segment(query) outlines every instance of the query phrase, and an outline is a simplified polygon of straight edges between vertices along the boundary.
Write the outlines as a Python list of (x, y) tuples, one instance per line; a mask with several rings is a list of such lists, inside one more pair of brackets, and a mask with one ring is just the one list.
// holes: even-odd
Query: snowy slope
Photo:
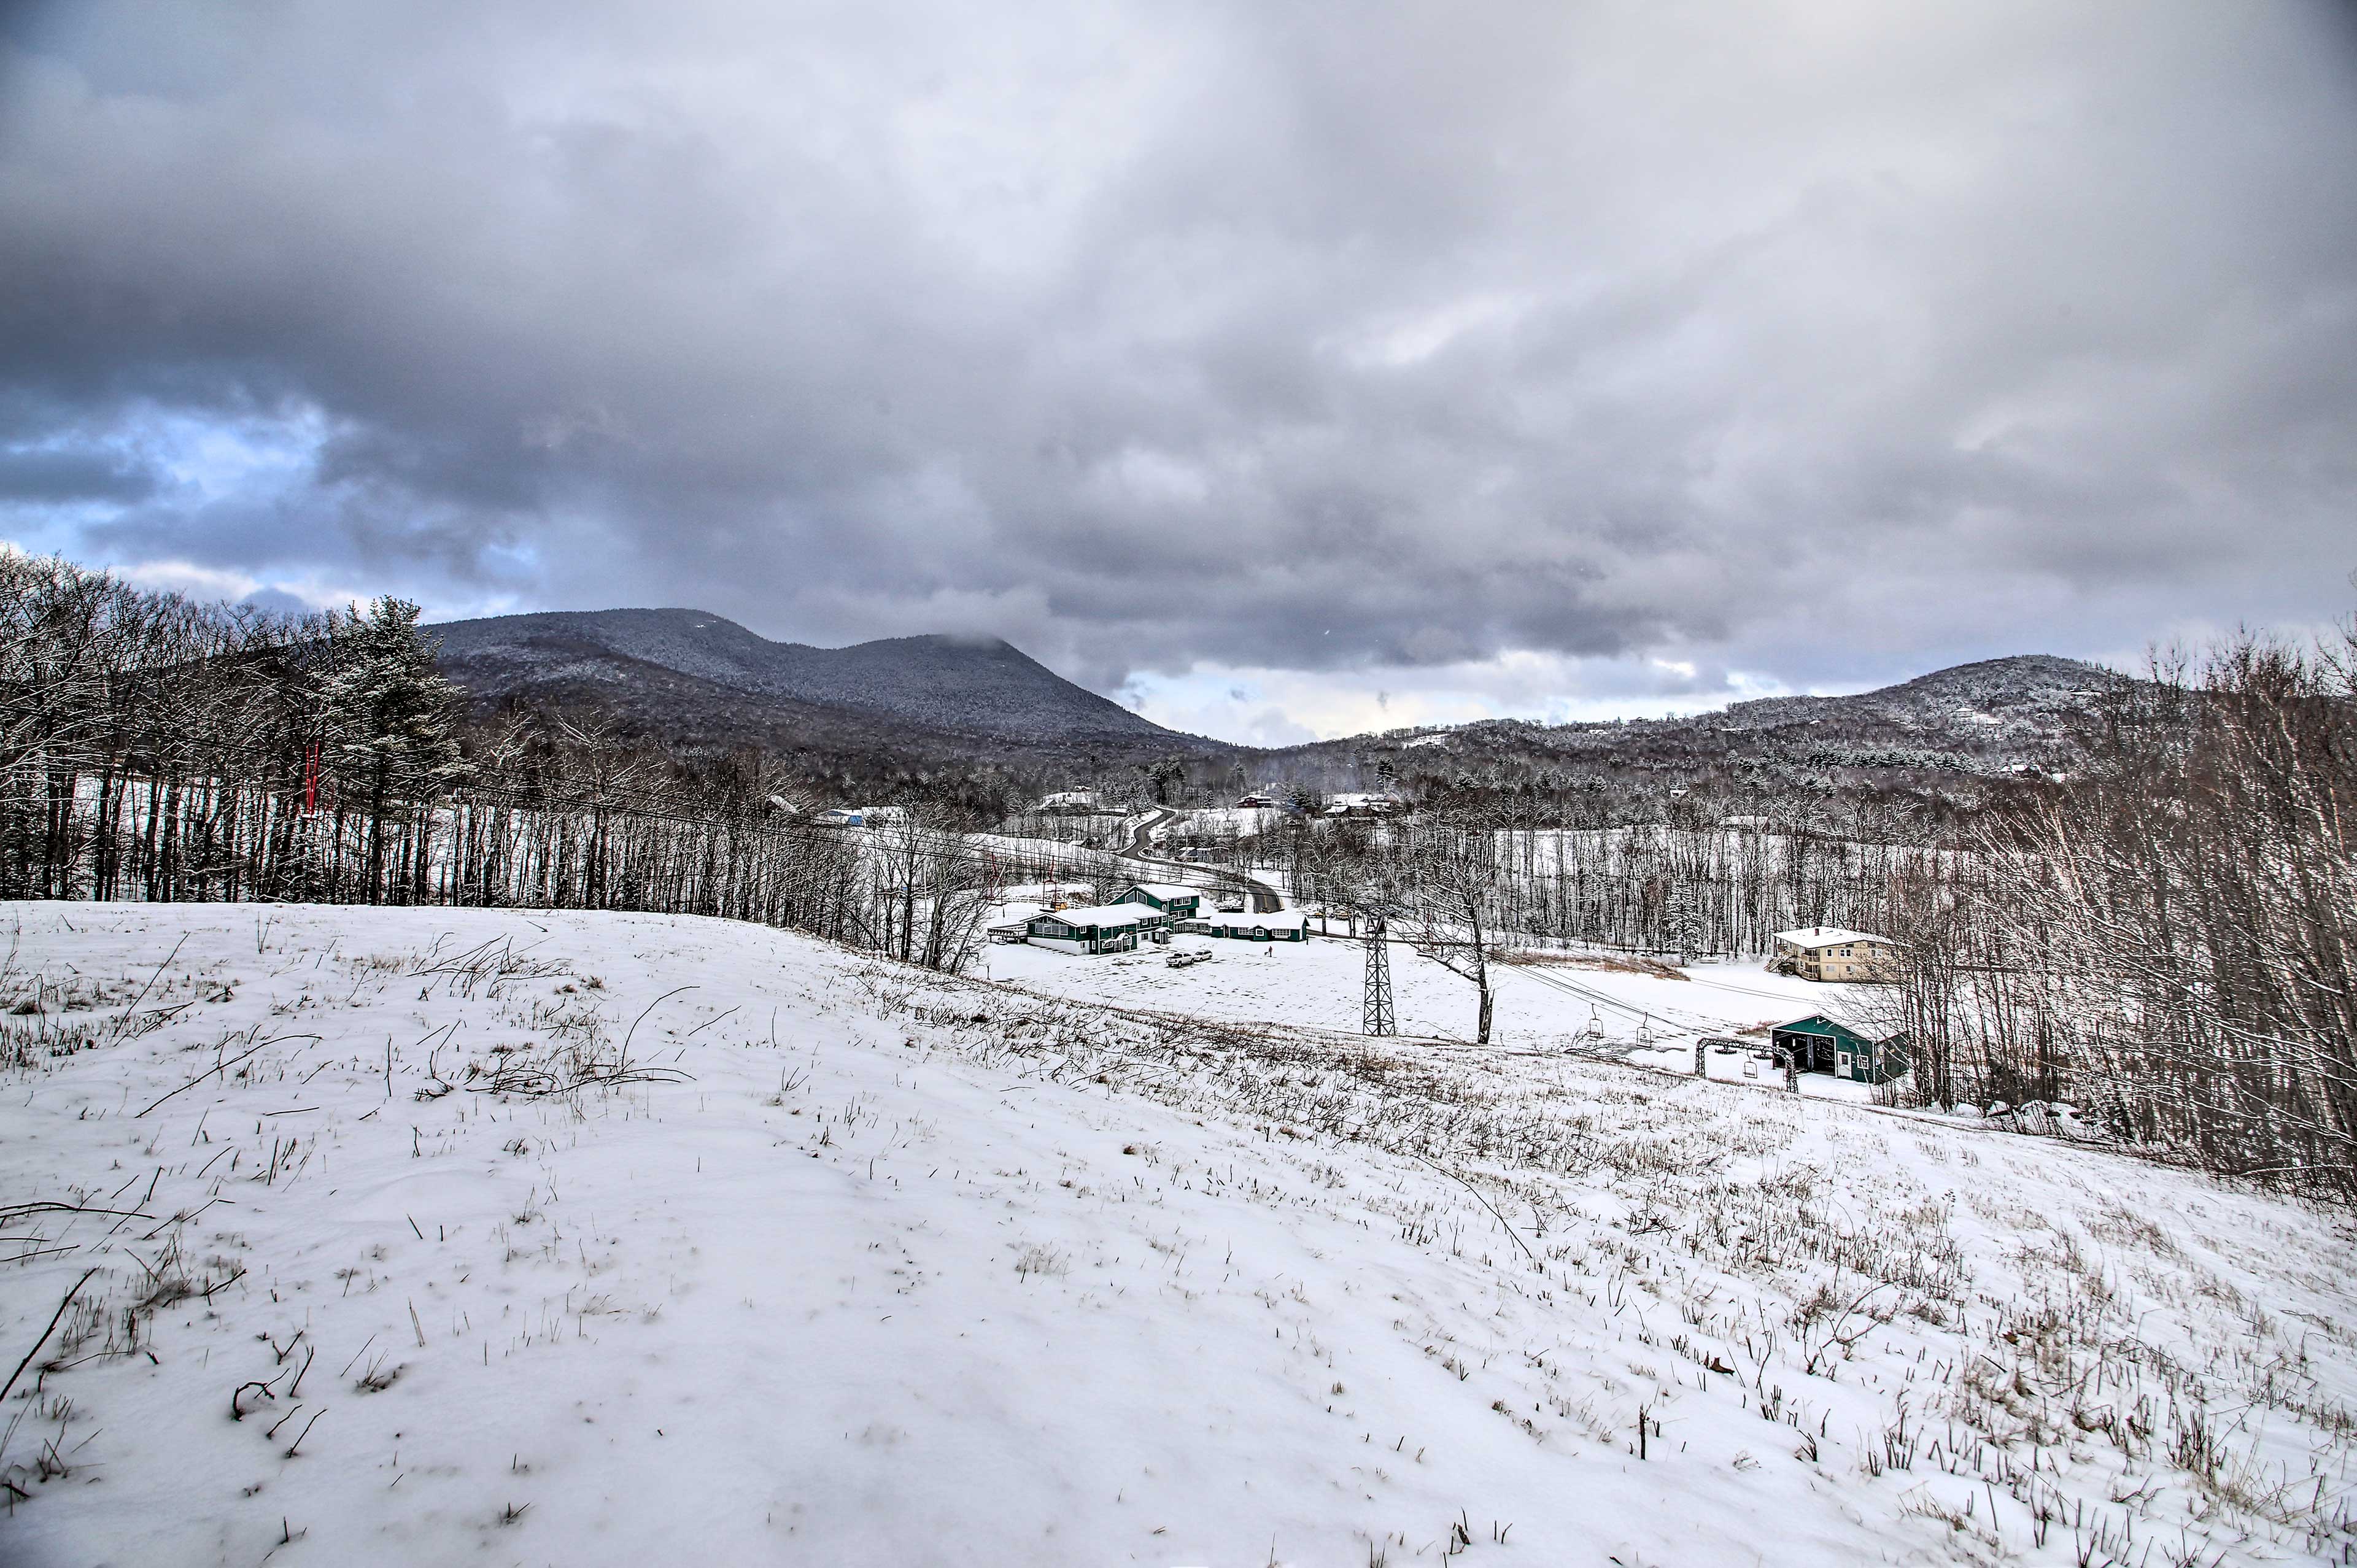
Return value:
[[(9, 1213), (0, 1336), (13, 1367), (86, 1269), (97, 1270), (12, 1395), (0, 1470), (26, 1495), (0, 1522), (0, 1562), (48, 1563), (1406, 1563), (1447, 1555), (1522, 1563), (2291, 1562), (2343, 1553), (2357, 1357), (2345, 1230), (2328, 1217), (2106, 1155), (1529, 1052), (1494, 1053), (1109, 1009), (904, 971), (757, 927), (644, 916), (25, 905), (0, 1003), (19, 1061), (0, 1095), (0, 1169)], [(490, 1073), (623, 1060), (640, 1080), (549, 1099), (486, 1092)]]

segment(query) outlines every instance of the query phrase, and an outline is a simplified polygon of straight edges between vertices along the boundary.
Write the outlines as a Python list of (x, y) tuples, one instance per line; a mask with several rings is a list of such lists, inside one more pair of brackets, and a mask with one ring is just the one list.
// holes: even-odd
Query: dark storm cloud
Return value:
[(39, 448), (0, 451), (0, 499), (38, 503), (92, 501), (127, 503), (145, 499), (156, 488), (155, 475), (113, 453)]
[[(1808, 681), (1906, 672), (1932, 659), (2034, 648), (2100, 652), (2201, 618), (2313, 619), (2341, 609), (2357, 489), (2357, 59), (2340, 10), (2284, 5), (1375, 7), (1324, 22), (1286, 6), (247, 6), (58, 5), (17, 16), (0, 95), (0, 406), (10, 410), (0, 496), (76, 505), (75, 536), (111, 557), (403, 587), (444, 608), (685, 602), (818, 641), (929, 629), (1002, 633), (1108, 691), (1143, 670), (1451, 665), (1515, 649), (1598, 659), (1661, 653)], [(39, 455), (62, 435), (132, 443), (138, 466)]]

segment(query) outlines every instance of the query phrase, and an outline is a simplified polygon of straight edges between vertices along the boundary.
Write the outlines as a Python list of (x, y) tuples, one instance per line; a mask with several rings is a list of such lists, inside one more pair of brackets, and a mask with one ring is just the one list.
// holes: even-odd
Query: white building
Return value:
[(1887, 938), (1841, 928), (1813, 927), (1777, 932), (1771, 967), (1810, 981), (1873, 983), (1889, 977), (1900, 956), (1900, 946)]
[(850, 827), (878, 827), (899, 820), (903, 814), (903, 808), (893, 806), (853, 806), (832, 808), (817, 816), (814, 821), (822, 825)]

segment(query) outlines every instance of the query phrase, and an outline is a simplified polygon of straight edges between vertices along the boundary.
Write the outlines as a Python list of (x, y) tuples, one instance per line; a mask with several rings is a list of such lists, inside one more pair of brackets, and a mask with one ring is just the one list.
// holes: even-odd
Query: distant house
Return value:
[(1775, 1026), (1771, 1034), (1771, 1044), (1787, 1052), (1798, 1070), (1826, 1073), (1849, 1081), (1879, 1084), (1905, 1074), (1910, 1064), (1904, 1033), (1892, 1033), (1877, 1039), (1819, 1014)]
[(1123, 903), (1106, 906), (1085, 907), (1039, 913), (1025, 922), (1028, 943), (1075, 953), (1098, 954), (1135, 950), (1140, 930), (1157, 928), (1165, 921), (1158, 911), (1143, 905)]
[(1812, 981), (1874, 983), (1889, 979), (1900, 955), (1900, 945), (1884, 937), (1839, 928), (1813, 927), (1776, 932), (1770, 968)]
[(1114, 904), (1136, 904), (1149, 908), (1173, 920), (1195, 917), (1200, 907), (1201, 890), (1179, 885), (1161, 883), (1139, 883), (1125, 889), (1114, 899)]
[(1214, 938), (1269, 942), (1302, 942), (1308, 935), (1308, 915), (1297, 910), (1265, 913), (1222, 912), (1178, 921), (1172, 929), (1181, 933), (1204, 935)]
[(903, 808), (893, 806), (855, 806), (831, 808), (813, 820), (822, 825), (849, 827), (879, 827), (899, 819)]
[(1338, 792), (1329, 796), (1325, 814), (1333, 817), (1373, 817), (1392, 814), (1403, 809), (1403, 803), (1397, 797), (1386, 792)]
[(1093, 811), (1099, 803), (1095, 791), (1084, 789), (1071, 789), (1050, 793), (1040, 800), (1038, 810), (1044, 812), (1082, 811)]
[(1259, 791), (1253, 791), (1239, 797), (1234, 804), (1237, 809), (1257, 809), (1262, 810), (1275, 809), (1279, 803), (1274, 796)]

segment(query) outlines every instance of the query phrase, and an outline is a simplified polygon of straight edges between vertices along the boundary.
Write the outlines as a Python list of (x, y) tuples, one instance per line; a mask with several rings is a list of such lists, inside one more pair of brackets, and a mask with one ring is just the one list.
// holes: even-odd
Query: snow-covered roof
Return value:
[(1264, 913), (1232, 913), (1198, 917), (1207, 923), (1229, 927), (1256, 927), (1273, 929), (1292, 929), (1306, 927), (1308, 917), (1305, 912), (1296, 910)]
[(1153, 882), (1142, 882), (1132, 885), (1132, 890), (1146, 893), (1157, 898), (1167, 900), (1177, 898), (1200, 897), (1203, 896), (1202, 889), (1178, 884)]
[(1902, 1040), (1906, 1031), (1889, 1028), (1880, 1025), (1854, 1023), (1832, 1017), (1823, 1013), (1815, 1013), (1775, 1026), (1778, 1030), (1794, 1029), (1813, 1023), (1828, 1025), (1877, 1046)]
[(1889, 938), (1841, 928), (1814, 927), (1775, 932), (1775, 940), (1806, 949), (1863, 942), (1889, 943)]
[(1071, 925), (1102, 927), (1137, 924), (1155, 917), (1157, 912), (1144, 906), (1132, 904), (1117, 904), (1105, 906), (1071, 908), (1060, 910), (1048, 910), (1034, 918), (1052, 918)]

